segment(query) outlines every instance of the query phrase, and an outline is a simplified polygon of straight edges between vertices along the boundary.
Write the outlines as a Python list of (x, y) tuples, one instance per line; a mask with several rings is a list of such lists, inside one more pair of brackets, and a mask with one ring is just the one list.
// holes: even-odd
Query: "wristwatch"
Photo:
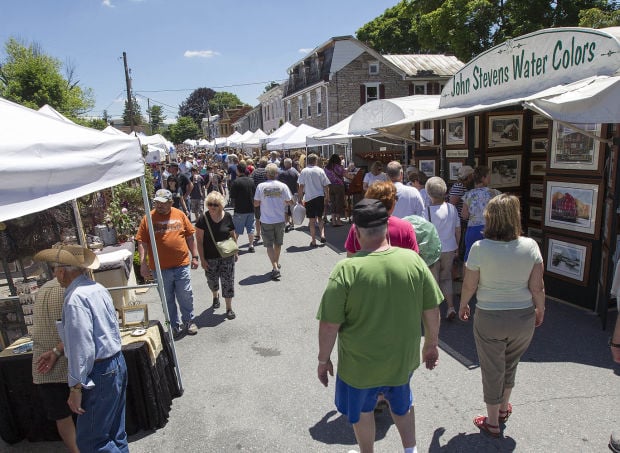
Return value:
[(80, 392), (82, 391), (82, 387), (81, 384), (76, 384), (75, 386), (71, 387), (70, 386), (70, 391), (73, 392)]
[(63, 355), (64, 354), (60, 351), (59, 351), (55, 346), (52, 350), (57, 357), (59, 357)]
[(192, 259), (199, 259), (199, 256), (192, 256)]

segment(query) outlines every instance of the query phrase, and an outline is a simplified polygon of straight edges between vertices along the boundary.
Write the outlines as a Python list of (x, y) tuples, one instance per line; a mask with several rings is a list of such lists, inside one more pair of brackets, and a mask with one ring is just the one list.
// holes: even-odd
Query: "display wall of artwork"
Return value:
[(581, 235), (585, 234), (598, 239), (600, 232), (600, 215), (603, 192), (602, 183), (593, 183), (588, 180), (581, 180), (574, 178), (547, 178), (545, 182), (545, 226), (563, 230), (568, 233)]
[(529, 204), (529, 213), (528, 217), (530, 221), (539, 222), (541, 222), (543, 214), (542, 205)]
[(546, 248), (546, 265), (545, 272), (553, 276), (581, 286), (587, 286), (592, 249), (591, 243), (563, 237), (549, 235), (545, 238)]
[(544, 137), (535, 137), (531, 138), (531, 153), (534, 154), (546, 155), (548, 151), (548, 144), (549, 140), (546, 136)]
[(490, 170), (490, 179), (489, 186), (493, 188), (519, 187), (521, 182), (521, 168), (522, 156), (515, 154), (513, 155), (489, 155), (487, 159), (487, 164)]
[(522, 145), (523, 131), (523, 118), (522, 114), (490, 114), (488, 117), (488, 135), (487, 143), (489, 149), (512, 147), (518, 147)]
[(458, 162), (451, 161), (453, 162), (448, 162), (449, 176), (449, 180), (454, 181), (458, 180), (458, 170), (463, 166), (463, 162), (461, 161), (456, 161)]
[(542, 183), (537, 183), (531, 182), (529, 185), (529, 197), (533, 199), (543, 199), (544, 197), (544, 184)]
[[(600, 175), (602, 171), (602, 165), (604, 153), (601, 142), (593, 138), (580, 133), (576, 129), (554, 121), (553, 126), (552, 143), (548, 166), (549, 169), (557, 169), (577, 171), (584, 174)], [(590, 132), (600, 137), (602, 129), (601, 124), (575, 124), (577, 128)]]

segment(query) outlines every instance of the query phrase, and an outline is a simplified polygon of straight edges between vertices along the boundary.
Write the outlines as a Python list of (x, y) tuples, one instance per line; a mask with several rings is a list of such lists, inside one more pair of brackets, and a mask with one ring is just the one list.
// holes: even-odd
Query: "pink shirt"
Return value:
[[(388, 220), (388, 234), (390, 245), (412, 250), (419, 254), (419, 249), (414, 230), (412, 224), (407, 221), (391, 215)], [(361, 249), (361, 247), (355, 235), (355, 224), (350, 229), (345, 244), (345, 249), (351, 253), (355, 253)]]

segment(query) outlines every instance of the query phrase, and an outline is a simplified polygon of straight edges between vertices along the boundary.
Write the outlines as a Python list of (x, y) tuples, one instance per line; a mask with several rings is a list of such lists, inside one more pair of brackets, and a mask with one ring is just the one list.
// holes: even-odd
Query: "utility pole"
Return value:
[(150, 100), (150, 98), (147, 98), (147, 110), (149, 126), (150, 135), (153, 135), (153, 129), (151, 119)]
[(123, 57), (125, 74), (127, 93), (127, 98), (129, 114), (130, 130), (132, 132), (134, 132), (134, 122), (133, 105), (131, 93), (131, 80), (129, 76), (129, 71), (128, 67), (127, 62), (126, 52), (123, 52)]

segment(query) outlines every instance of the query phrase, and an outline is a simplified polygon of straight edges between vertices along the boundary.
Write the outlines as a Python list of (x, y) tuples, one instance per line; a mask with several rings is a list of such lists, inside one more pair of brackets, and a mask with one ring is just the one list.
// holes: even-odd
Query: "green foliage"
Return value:
[(75, 119), (94, 107), (94, 98), (90, 89), (80, 87), (73, 79), (73, 68), (66, 68), (69, 76), (64, 78), (61, 72), (63, 65), (55, 58), (45, 55), (37, 43), (25, 44), (13, 38), (9, 38), (5, 45), (6, 59), (0, 63), (0, 96), (17, 103), (31, 108), (37, 109), (47, 104), (69, 118)]
[(86, 127), (89, 127), (94, 129), (101, 130), (105, 129), (108, 125), (108, 124), (104, 119), (100, 118), (96, 118), (86, 119), (79, 118), (75, 120), (76, 123)]
[(200, 129), (191, 117), (182, 117), (177, 120), (177, 123), (170, 126), (167, 135), (172, 142), (177, 144), (182, 142), (187, 139), (195, 139), (199, 137), (201, 133)]
[(154, 134), (159, 133), (164, 121), (166, 117), (163, 113), (163, 107), (158, 105), (154, 105), (147, 109), (147, 114), (150, 120), (149, 123), (151, 130), (151, 135)]
[(239, 98), (235, 94), (227, 92), (217, 92), (213, 98), (209, 102), (210, 110), (213, 114), (216, 112), (221, 115), (225, 109), (232, 108), (244, 105)]
[(459, 59), (466, 61), (504, 40), (545, 28), (575, 26), (603, 27), (617, 25), (619, 20), (617, 3), (603, 0), (530, 0), (526, 1), (506, 0), (403, 0), (357, 30), (357, 38), (381, 53), (454, 53)]
[(267, 85), (265, 87), (263, 93), (265, 93), (276, 87), (280, 85), (278, 82), (272, 81)]
[[(132, 96), (132, 100), (131, 105), (133, 116), (133, 125), (140, 125), (144, 123), (144, 119), (143, 119), (140, 106), (135, 97)], [(124, 104), (123, 119), (123, 124), (127, 126), (131, 126), (130, 105), (126, 99)]]
[(208, 115), (209, 102), (213, 99), (217, 92), (211, 89), (202, 87), (204, 88), (199, 88), (193, 91), (190, 95), (179, 107), (179, 117), (191, 117), (198, 126), (200, 127), (201, 120)]

